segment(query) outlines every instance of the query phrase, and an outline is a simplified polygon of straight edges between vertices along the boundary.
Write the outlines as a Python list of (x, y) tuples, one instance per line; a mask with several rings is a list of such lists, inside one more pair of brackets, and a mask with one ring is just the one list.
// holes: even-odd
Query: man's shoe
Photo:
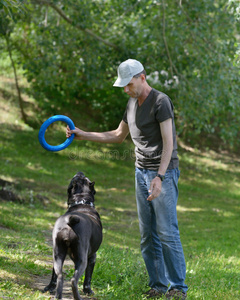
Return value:
[(167, 300), (168, 299), (181, 300), (185, 300), (187, 297), (187, 293), (185, 293), (181, 291), (176, 289), (171, 289), (173, 290), (168, 291), (166, 295)]
[(146, 298), (150, 299), (151, 298), (159, 298), (164, 296), (165, 294), (164, 292), (158, 291), (154, 289), (150, 289), (150, 290), (143, 294), (147, 297)]

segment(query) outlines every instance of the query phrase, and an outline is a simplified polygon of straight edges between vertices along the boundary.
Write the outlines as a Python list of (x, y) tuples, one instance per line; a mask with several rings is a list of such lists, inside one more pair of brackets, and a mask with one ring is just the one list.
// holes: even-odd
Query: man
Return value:
[(86, 132), (79, 129), (71, 130), (67, 128), (67, 137), (74, 133), (76, 139), (107, 143), (120, 143), (124, 141), (129, 132), (135, 145), (136, 163), (135, 181), (136, 185), (136, 197), (141, 238), (141, 250), (149, 276), (149, 285), (151, 289), (146, 294), (147, 298), (156, 298), (166, 295), (166, 299), (187, 299), (187, 287), (184, 282), (186, 271), (185, 261), (179, 234), (176, 208), (178, 196), (178, 181), (179, 175), (176, 136), (174, 120), (173, 105), (168, 96), (150, 87), (146, 80), (146, 73), (143, 66), (138, 60), (130, 59), (120, 64), (118, 71), (118, 77), (113, 86), (124, 88), (124, 92), (130, 96), (123, 119), (116, 130), (105, 132)]

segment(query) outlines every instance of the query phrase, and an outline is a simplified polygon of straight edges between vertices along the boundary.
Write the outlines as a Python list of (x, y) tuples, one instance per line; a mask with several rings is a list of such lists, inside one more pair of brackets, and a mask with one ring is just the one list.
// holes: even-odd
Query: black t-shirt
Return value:
[(174, 107), (169, 97), (165, 94), (154, 89), (153, 88), (141, 106), (138, 105), (138, 101), (135, 97), (129, 99), (125, 113), (123, 117), (123, 121), (128, 124), (131, 137), (135, 145), (136, 162), (135, 165), (139, 168), (158, 170), (160, 163), (163, 144), (159, 123), (163, 122), (170, 118), (172, 119), (173, 137), (173, 150), (171, 160), (167, 169), (172, 169), (178, 167), (179, 163), (177, 151), (176, 133), (174, 119)]

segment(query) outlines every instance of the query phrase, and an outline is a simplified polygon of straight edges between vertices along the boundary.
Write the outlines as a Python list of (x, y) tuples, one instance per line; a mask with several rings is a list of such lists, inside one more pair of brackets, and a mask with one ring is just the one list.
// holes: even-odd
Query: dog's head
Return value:
[(78, 172), (72, 179), (68, 187), (68, 205), (70, 205), (77, 201), (85, 200), (88, 203), (94, 203), (94, 196), (96, 192), (94, 188), (94, 186), (95, 182), (91, 182), (82, 172)]

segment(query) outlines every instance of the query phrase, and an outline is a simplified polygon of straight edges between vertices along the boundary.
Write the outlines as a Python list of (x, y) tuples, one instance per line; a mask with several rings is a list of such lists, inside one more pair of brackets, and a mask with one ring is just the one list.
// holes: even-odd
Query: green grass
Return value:
[[(57, 153), (48, 152), (41, 147), (37, 138), (39, 132), (23, 124), (21, 120), (11, 80), (5, 80), (0, 86), (0, 155), (1, 179), (13, 182), (4, 188), (20, 196), (21, 202), (0, 201), (0, 299), (4, 297), (12, 299), (51, 299), (50, 295), (42, 294), (36, 287), (35, 283), (40, 280), (50, 280), (51, 272), (52, 249), (50, 243), (51, 231), (55, 221), (66, 209), (66, 192), (69, 181), (77, 171), (82, 171), (96, 182), (96, 206), (101, 216), (104, 229), (104, 239), (98, 254), (98, 258), (93, 277), (93, 287), (96, 299), (144, 299), (142, 293), (147, 290), (148, 278), (139, 248), (140, 241), (134, 193), (134, 160), (132, 156), (133, 148), (130, 140), (121, 145), (106, 145), (75, 141), (66, 149)], [(240, 159), (225, 153), (219, 154), (209, 150), (204, 152), (181, 145), (179, 152), (181, 171), (179, 186), (178, 220), (187, 266), (187, 275), (186, 282), (189, 286), (188, 299), (227, 299), (231, 300), (240, 298), (239, 289), (240, 268), (239, 251), (239, 232), (240, 224), (239, 211), (240, 189)], [(59, 126), (48, 132), (48, 139), (56, 144), (64, 139), (64, 129)], [(65, 279), (70, 280), (72, 272), (71, 266), (65, 266)], [(73, 120), (78, 125), (77, 120)]]

